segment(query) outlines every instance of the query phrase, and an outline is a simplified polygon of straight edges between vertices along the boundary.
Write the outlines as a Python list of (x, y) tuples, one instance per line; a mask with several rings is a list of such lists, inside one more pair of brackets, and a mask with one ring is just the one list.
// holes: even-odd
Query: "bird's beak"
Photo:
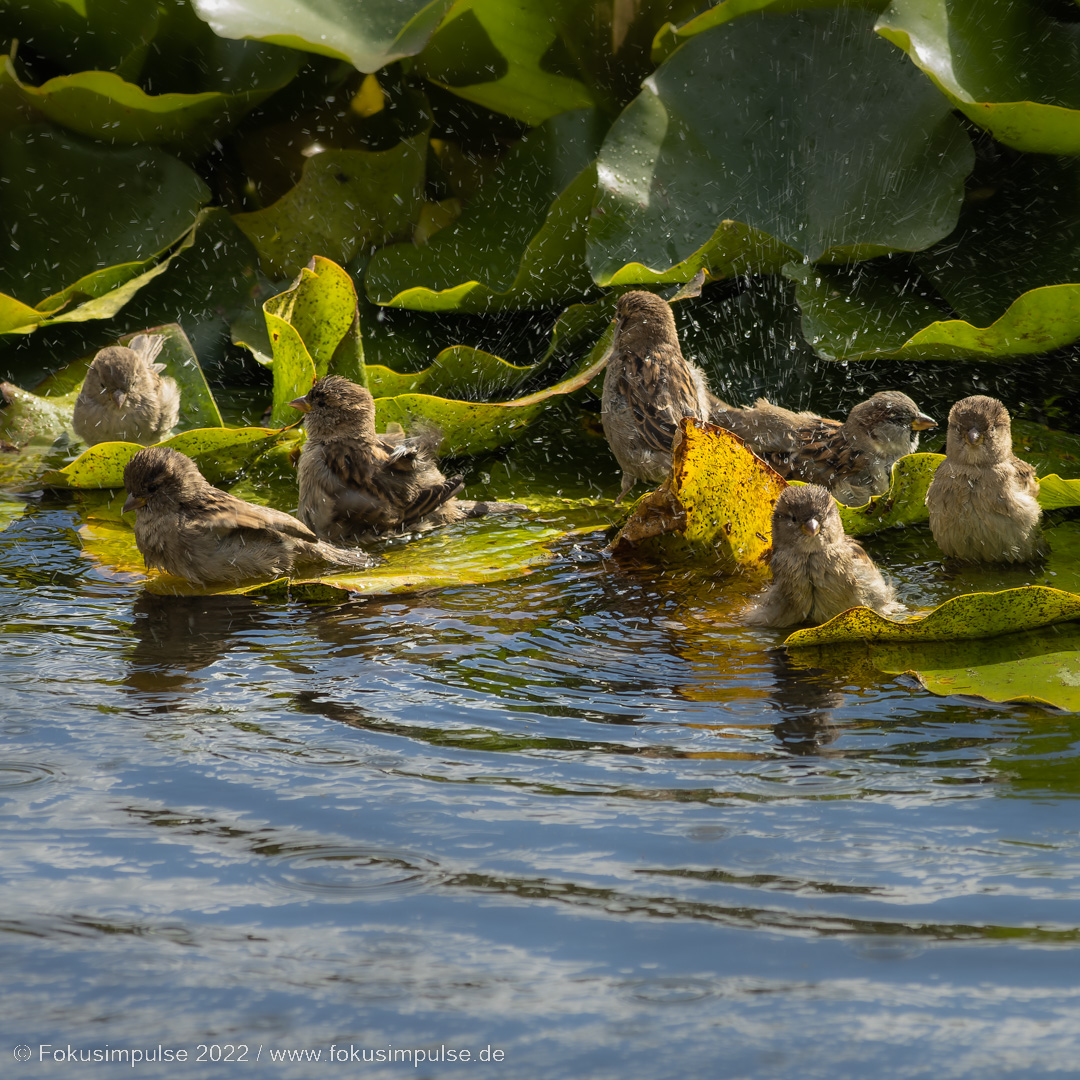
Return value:
[(127, 393), (121, 390), (116, 390), (111, 393), (117, 407), (122, 409), (126, 401)]
[(937, 426), (937, 422), (928, 415), (920, 413), (911, 423), (911, 428), (915, 431), (923, 431)]
[(122, 509), (122, 513), (129, 513), (145, 506), (146, 502), (145, 498), (133, 494), (129, 494)]
[(972, 426), (965, 434), (965, 438), (971, 446), (977, 446), (982, 439), (982, 434), (978, 428)]
[(812, 518), (801, 524), (800, 528), (807, 536), (814, 537), (819, 533), (821, 526), (817, 518)]
[(308, 413), (311, 407), (307, 396), (304, 396), (291, 400), (288, 404), (292, 407), (304, 413)]

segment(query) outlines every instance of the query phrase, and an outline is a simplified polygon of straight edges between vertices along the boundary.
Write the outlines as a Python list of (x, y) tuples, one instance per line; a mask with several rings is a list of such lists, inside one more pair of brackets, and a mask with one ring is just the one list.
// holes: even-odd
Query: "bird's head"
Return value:
[(374, 424), (375, 414), (373, 397), (367, 389), (341, 376), (330, 375), (317, 380), (307, 395), (293, 400), (288, 404), (306, 414), (304, 424), (309, 437), (322, 439), (346, 436), (375, 438)]
[(807, 550), (825, 546), (842, 538), (844, 531), (834, 498), (826, 489), (817, 485), (788, 485), (775, 503), (772, 517), (773, 545), (777, 548), (793, 548)]
[(131, 458), (124, 470), (124, 486), (129, 494), (122, 511), (126, 513), (150, 505), (164, 506), (181, 502), (186, 494), (206, 484), (205, 480), (194, 461), (186, 455), (167, 447), (153, 446), (142, 449)]
[(1009, 414), (1002, 402), (987, 396), (977, 395), (957, 401), (950, 411), (946, 451), (949, 458), (962, 464), (979, 465), (990, 465), (1006, 461), (1012, 454), (1011, 423)]

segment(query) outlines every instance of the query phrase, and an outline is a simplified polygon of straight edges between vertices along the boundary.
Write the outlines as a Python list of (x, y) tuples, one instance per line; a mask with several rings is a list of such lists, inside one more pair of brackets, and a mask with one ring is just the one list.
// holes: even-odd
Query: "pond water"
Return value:
[[(85, 530), (108, 496), (6, 496), (0, 533), (2, 870), (3, 1075), (273, 1076), (725, 1077), (1032, 1077), (1074, 1074), (1080, 1055), (1080, 837), (1076, 825), (1080, 716), (933, 695), (855, 652), (785, 653), (781, 634), (743, 629), (737, 615), (755, 583), (717, 579), (705, 569), (622, 565), (604, 554), (610, 512), (579, 505), (537, 516), (569, 533), (551, 544), (550, 560), (508, 580), (339, 602), (152, 595), (137, 575), (97, 558)], [(931, 603), (978, 584), (944, 579), (925, 530), (872, 541), (911, 603)], [(187, 1053), (186, 1062), (78, 1065), (48, 1055), (74, 1052)], [(466, 522), (438, 543), (509, 525)], [(10, 1064), (17, 1044), (31, 1048), (28, 1064)]]

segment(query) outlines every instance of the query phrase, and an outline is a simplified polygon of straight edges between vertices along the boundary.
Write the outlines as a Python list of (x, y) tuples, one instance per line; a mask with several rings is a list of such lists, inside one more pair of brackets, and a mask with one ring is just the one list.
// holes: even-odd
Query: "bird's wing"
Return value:
[(678, 419), (695, 411), (696, 386), (689, 368), (676, 349), (665, 342), (644, 355), (628, 349), (622, 351), (622, 364), (616, 383), (616, 390), (630, 405), (640, 439), (646, 446), (664, 453), (670, 453)]
[(1031, 495), (1037, 499), (1039, 491), (1039, 486), (1034, 467), (1029, 463), (1013, 456), (1012, 462), (1018, 483)]
[(407, 527), (432, 513), (460, 492), (464, 486), (464, 477), (459, 474), (443, 480), (440, 484), (423, 488), (410, 503), (403, 508), (402, 526)]
[(275, 509), (246, 502), (208, 485), (205, 490), (188, 501), (188, 525), (221, 536), (225, 536), (243, 530), (284, 535), (310, 541), (318, 540), (314, 532), (291, 515)]
[[(158, 334), (139, 334), (132, 338), (128, 347), (141, 356), (144, 361), (150, 366), (163, 348), (165, 341), (164, 335)], [(164, 370), (164, 365), (158, 365), (157, 370)]]

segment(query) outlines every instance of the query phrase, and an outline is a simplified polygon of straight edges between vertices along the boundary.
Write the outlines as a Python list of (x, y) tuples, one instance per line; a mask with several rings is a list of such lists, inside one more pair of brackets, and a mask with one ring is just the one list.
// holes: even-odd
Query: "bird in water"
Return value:
[(356, 549), (342, 549), (321, 541), (309, 528), (287, 513), (242, 500), (209, 484), (191, 458), (168, 447), (150, 446), (136, 453), (124, 469), (124, 484), (128, 493), (123, 512), (136, 512), (135, 541), (148, 567), (154, 567), (199, 586), (231, 584), (292, 574), (300, 568), (342, 570), (363, 570), (376, 564), (374, 558)]
[(934, 540), (945, 555), (959, 560), (994, 563), (1028, 563), (1045, 557), (1049, 549), (1040, 527), (1039, 484), (1032, 466), (1013, 455), (1009, 412), (999, 400), (978, 394), (954, 403), (949, 416), (945, 459), (935, 471), (925, 499)]
[(146, 444), (158, 442), (177, 424), (181, 397), (174, 378), (161, 375), (165, 365), (153, 362), (165, 343), (161, 334), (140, 334), (133, 337), (129, 346), (110, 346), (99, 351), (90, 366), (74, 407), (73, 426), (77, 435), (90, 446), (105, 441), (125, 441)]

